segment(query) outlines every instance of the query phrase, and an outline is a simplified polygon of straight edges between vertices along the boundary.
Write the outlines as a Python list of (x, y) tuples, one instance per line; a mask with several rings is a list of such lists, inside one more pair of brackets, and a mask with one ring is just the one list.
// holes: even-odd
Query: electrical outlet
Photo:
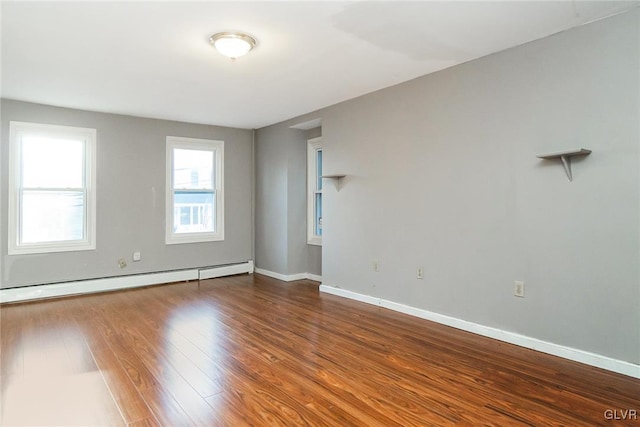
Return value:
[(524, 281), (515, 281), (514, 284), (514, 296), (521, 297), (523, 298), (525, 295)]
[(419, 279), (424, 279), (424, 271), (422, 267), (418, 267), (416, 271), (416, 278)]
[(379, 272), (380, 268), (380, 264), (379, 261), (373, 261), (372, 263), (373, 271), (375, 272)]
[(120, 269), (124, 269), (127, 265), (127, 263), (125, 259), (124, 258), (120, 258), (118, 261), (118, 265)]
[(132, 256), (132, 260), (135, 262), (137, 262), (141, 260), (141, 253), (137, 251), (138, 252), (134, 252)]

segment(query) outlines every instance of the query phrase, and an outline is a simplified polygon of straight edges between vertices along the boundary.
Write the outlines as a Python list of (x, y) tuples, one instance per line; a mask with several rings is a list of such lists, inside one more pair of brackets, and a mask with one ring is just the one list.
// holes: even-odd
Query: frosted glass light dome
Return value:
[(256, 40), (252, 37), (246, 34), (237, 32), (223, 32), (214, 34), (210, 37), (209, 41), (221, 54), (230, 58), (235, 59), (248, 53), (256, 44)]

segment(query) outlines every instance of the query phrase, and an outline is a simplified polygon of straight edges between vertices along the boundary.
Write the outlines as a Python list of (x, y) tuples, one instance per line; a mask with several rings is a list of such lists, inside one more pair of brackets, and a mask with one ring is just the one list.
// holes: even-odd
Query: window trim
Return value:
[[(323, 150), (322, 137), (318, 137), (307, 140), (307, 144), (307, 243), (313, 245), (322, 246), (322, 235), (315, 235), (315, 195), (318, 191), (316, 187), (317, 175), (317, 171), (316, 152), (318, 149)], [(322, 194), (324, 190), (320, 189), (319, 193)]]
[[(27, 122), (10, 121), (9, 168), (8, 213), (8, 255), (15, 255), (91, 250), (96, 250), (96, 149), (97, 129)], [(20, 141), (24, 133), (84, 140), (85, 153), (84, 162), (84, 176), (85, 206), (84, 239), (75, 241), (64, 241), (20, 244), (18, 240), (20, 227), (19, 220), (21, 177), (16, 175), (21, 172), (21, 158)]]
[[(166, 178), (165, 205), (165, 245), (179, 244), (224, 241), (224, 141), (170, 136), (166, 136), (166, 168), (165, 172)], [(214, 178), (215, 186), (213, 190), (215, 195), (215, 217), (216, 223), (214, 232), (173, 233), (174, 209), (173, 197), (174, 193), (173, 184), (173, 152), (174, 148), (210, 151), (215, 152)]]

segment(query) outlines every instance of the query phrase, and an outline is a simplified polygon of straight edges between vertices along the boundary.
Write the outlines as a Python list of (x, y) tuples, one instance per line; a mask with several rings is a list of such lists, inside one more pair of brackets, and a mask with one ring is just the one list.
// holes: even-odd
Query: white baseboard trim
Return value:
[(73, 295), (94, 293), (140, 287), (168, 283), (203, 279), (243, 273), (253, 272), (253, 260), (246, 263), (201, 269), (192, 269), (114, 277), (107, 278), (38, 285), (4, 289), (0, 289), (0, 303), (9, 303)]
[(473, 333), (542, 352), (636, 378), (640, 378), (640, 365), (615, 359), (597, 354), (552, 343), (526, 336), (440, 314), (383, 299), (370, 296), (331, 286), (321, 285), (320, 291), (326, 293), (382, 307), (413, 316), (425, 319)]
[(290, 275), (286, 275), (259, 268), (255, 268), (255, 273), (261, 274), (267, 276), (283, 281), (288, 282), (307, 279), (315, 281), (320, 282), (322, 281), (322, 277), (308, 273), (299, 273)]
[(322, 282), (322, 277), (321, 275), (317, 275), (309, 273), (307, 273), (307, 279), (318, 282)]

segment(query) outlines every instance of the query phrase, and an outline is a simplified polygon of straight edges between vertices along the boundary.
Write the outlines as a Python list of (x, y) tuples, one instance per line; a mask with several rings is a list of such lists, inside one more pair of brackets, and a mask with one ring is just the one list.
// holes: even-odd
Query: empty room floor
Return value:
[(318, 292), (318, 283), (307, 281), (287, 283), (256, 274), (1, 306), (1, 347), (2, 425), (159, 425), (170, 426), (195, 425), (217, 426), (268, 425), (352, 426), (525, 425), (639, 425), (640, 419), (619, 419), (630, 410), (640, 411), (640, 380), (627, 377), (380, 308)]

